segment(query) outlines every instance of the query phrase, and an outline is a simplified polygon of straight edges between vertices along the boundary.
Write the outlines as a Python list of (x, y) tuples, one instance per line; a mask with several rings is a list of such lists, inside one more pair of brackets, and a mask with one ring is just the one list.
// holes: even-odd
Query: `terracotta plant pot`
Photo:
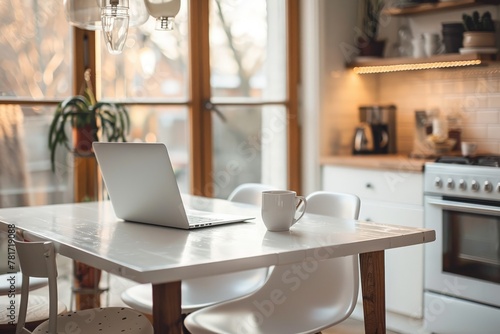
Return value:
[(495, 47), (495, 32), (473, 31), (464, 32), (464, 36), (463, 43), (464, 48), (488, 47)]
[(379, 40), (375, 40), (365, 41), (361, 39), (359, 41), (359, 45), (358, 45), (360, 52), (360, 56), (382, 57), (384, 56), (384, 52), (386, 40), (377, 41)]
[(92, 153), (92, 142), (97, 141), (96, 134), (97, 130), (90, 125), (86, 125), (80, 128), (74, 127), (73, 130), (73, 141), (75, 153), (78, 155), (88, 155)]

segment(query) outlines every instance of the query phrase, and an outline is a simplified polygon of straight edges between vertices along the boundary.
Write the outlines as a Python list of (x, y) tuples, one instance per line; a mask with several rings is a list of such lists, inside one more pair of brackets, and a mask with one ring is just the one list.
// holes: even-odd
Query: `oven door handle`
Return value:
[(496, 215), (500, 214), (500, 208), (491, 206), (482, 205), (474, 204), (459, 202), (449, 201), (440, 199), (428, 198), (428, 203), (430, 204), (439, 206), (445, 209), (452, 209), (457, 211), (474, 213), (483, 214), (496, 214)]

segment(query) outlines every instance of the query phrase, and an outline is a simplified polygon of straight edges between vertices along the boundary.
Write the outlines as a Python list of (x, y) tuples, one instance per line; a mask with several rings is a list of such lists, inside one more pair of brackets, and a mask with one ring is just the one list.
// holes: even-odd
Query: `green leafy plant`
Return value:
[(381, 13), (384, 6), (384, 0), (365, 0), (364, 7), (363, 22), (362, 20), (363, 28), (363, 32), (367, 39), (373, 41), (377, 39), (379, 22)]
[[(85, 74), (85, 82), (80, 95), (68, 97), (57, 106), (49, 131), (49, 147), (51, 154), (50, 158), (51, 162), (52, 170), (55, 171), (55, 155), (58, 146), (63, 146), (71, 152), (75, 152), (90, 151), (91, 143), (103, 139), (110, 141), (126, 141), (126, 136), (130, 130), (130, 121), (128, 113), (126, 109), (122, 104), (106, 102), (98, 102), (93, 93), (90, 78), (90, 72), (88, 69)], [(82, 145), (82, 143), (71, 143), (68, 133), (68, 127), (82, 133), (84, 138), (84, 147), (73, 147), (76, 145)]]
[(484, 31), (491, 32), (495, 31), (494, 22), (489, 11), (487, 11), (481, 15), (480, 15), (478, 11), (473, 11), (472, 15), (464, 14), (462, 15), (464, 27), (465, 31)]

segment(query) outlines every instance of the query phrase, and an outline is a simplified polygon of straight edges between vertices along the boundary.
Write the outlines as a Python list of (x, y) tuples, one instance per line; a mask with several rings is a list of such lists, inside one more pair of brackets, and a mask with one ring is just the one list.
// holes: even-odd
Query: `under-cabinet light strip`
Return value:
[(389, 65), (371, 66), (362, 66), (353, 68), (354, 73), (359, 74), (365, 74), (384, 73), (402, 71), (420, 70), (456, 67), (473, 66), (481, 64), (481, 60), (474, 60), (452, 61), (441, 62), (406, 64)]

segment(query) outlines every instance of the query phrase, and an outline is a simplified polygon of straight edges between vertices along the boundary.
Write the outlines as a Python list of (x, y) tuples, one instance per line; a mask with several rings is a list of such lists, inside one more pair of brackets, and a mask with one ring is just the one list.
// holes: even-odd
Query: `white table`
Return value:
[(365, 333), (385, 333), (385, 305), (384, 250), (428, 242), (435, 240), (434, 230), (399, 227), (368, 222), (357, 222), (355, 228), (350, 228), (346, 220), (308, 214), (288, 232), (268, 232), (260, 219), (260, 208), (219, 200), (188, 196), (184, 196), (185, 205), (198, 209), (228, 212), (253, 214), (256, 218), (253, 222), (211, 227), (189, 231), (121, 221), (117, 219), (109, 202), (100, 202), (0, 209), (0, 230), (7, 231), (7, 224), (12, 224), (30, 240), (52, 240), (60, 254), (134, 281), (153, 284), (153, 319), (156, 333), (181, 333), (181, 280), (209, 275), (303, 261), (307, 258), (327, 254), (331, 257), (359, 254), (365, 317)]

